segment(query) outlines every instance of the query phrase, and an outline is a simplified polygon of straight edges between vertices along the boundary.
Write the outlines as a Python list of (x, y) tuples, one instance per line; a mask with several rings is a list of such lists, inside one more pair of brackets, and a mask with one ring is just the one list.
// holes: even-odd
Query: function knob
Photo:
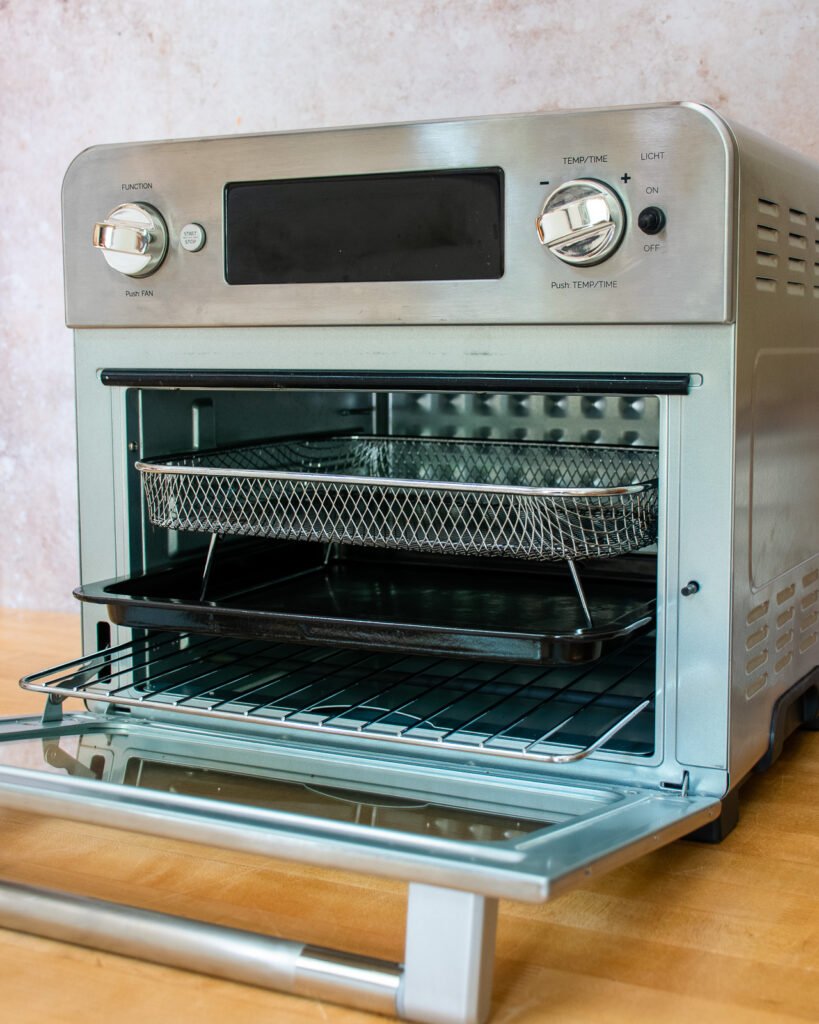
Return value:
[(108, 265), (118, 272), (133, 277), (144, 277), (152, 273), (160, 266), (166, 255), (168, 244), (168, 234), (166, 225), (159, 211), (145, 203), (121, 204), (110, 212), (107, 218), (93, 226), (92, 245), (101, 251)]
[(610, 257), (620, 244), (625, 229), (625, 214), (622, 203), (616, 193), (601, 182), (589, 179), (578, 179), (561, 184), (547, 197), (536, 223), (540, 242), (563, 262), (574, 265), (593, 265)]

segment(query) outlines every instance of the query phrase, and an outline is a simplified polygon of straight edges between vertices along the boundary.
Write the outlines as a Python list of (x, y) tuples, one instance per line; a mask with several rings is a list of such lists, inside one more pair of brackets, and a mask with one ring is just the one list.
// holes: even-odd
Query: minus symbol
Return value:
[(549, 183), (549, 181), (548, 180), (544, 180), (539, 182), (540, 185), (548, 185)]

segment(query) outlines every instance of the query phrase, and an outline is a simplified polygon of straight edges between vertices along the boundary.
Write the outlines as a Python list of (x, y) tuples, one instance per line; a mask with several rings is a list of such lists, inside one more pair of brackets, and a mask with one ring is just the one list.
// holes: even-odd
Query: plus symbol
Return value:
[(621, 179), (624, 183), (628, 183), (631, 179), (631, 176), (626, 172), (622, 177), (621, 175)]

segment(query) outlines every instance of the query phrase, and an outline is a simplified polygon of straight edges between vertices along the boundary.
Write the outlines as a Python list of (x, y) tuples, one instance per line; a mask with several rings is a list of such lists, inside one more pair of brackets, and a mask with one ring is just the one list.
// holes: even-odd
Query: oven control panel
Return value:
[(70, 326), (269, 326), (306, 324), (718, 323), (732, 320), (735, 247), (735, 143), (728, 127), (710, 109), (690, 104), (670, 105), (100, 147), (84, 151), (68, 169), (63, 192), (67, 320)]

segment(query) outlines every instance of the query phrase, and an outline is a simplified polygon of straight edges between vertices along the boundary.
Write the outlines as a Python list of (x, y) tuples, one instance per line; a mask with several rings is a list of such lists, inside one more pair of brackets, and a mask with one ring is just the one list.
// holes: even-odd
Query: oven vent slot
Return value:
[(803, 617), (800, 626), (800, 632), (804, 632), (814, 626), (819, 620), (819, 613), (815, 610)]
[[(792, 625), (795, 613), (795, 606), (791, 604), (780, 612), (776, 621), (777, 631), (775, 645), (777, 659), (774, 665), (775, 676), (781, 674), (790, 664), (793, 658), (794, 630)], [(791, 591), (790, 586), (785, 592)]]
[(778, 265), (778, 257), (775, 253), (759, 250), (756, 253), (757, 263), (762, 267), (772, 269), (776, 269)]
[(524, 759), (544, 763), (573, 763), (601, 748), (645, 757), (654, 750), (655, 651), (653, 637), (635, 641), (593, 665), (549, 668), (266, 643), (203, 636), (154, 634), (21, 680), (22, 688), (47, 693), (51, 708), (69, 696), (121, 706), (200, 718), (373, 741)]
[(758, 654), (748, 660), (746, 664), (746, 674), (751, 675), (764, 665), (767, 663), (769, 653), (767, 647)]
[[(815, 588), (804, 596), (800, 602), (800, 610), (801, 614), (799, 622), (800, 642), (800, 652), (804, 652), (815, 642), (816, 634), (815, 626), (819, 620), (819, 588)], [(805, 636), (809, 630), (813, 630), (812, 634)], [(812, 635), (813, 641), (809, 642)]]
[(817, 632), (815, 631), (800, 642), (799, 649), (800, 654), (804, 654), (817, 643)]
[[(780, 226), (781, 216), (780, 205), (771, 199), (759, 197), (757, 201), (757, 217), (754, 260), (756, 268), (754, 283), (757, 291), (765, 293), (776, 293), (781, 283), (786, 295), (796, 298), (803, 297), (812, 290), (813, 295), (819, 298), (819, 285), (811, 285), (804, 283), (810, 264), (805, 255), (811, 241), (807, 229), (811, 221), (816, 227), (815, 250), (819, 255), (819, 218), (809, 217), (805, 211), (793, 206), (788, 206), (786, 223)], [(814, 273), (819, 275), (819, 262), (814, 262)], [(787, 271), (782, 279), (777, 276), (779, 271)]]
[(769, 677), (767, 672), (764, 672), (749, 683), (746, 688), (745, 692), (745, 696), (747, 700), (751, 699), (763, 690), (767, 683)]
[(749, 635), (746, 640), (746, 650), (751, 651), (766, 639), (769, 633), (768, 626), (764, 624), (758, 629)]
[(755, 289), (760, 292), (771, 294), (777, 292), (777, 279), (776, 274), (780, 261), (778, 251), (780, 234), (779, 229), (766, 221), (773, 221), (779, 218), (779, 206), (773, 201), (760, 197), (757, 201), (757, 209), (760, 219), (756, 229), (756, 239), (755, 260), (757, 271), (755, 278)]
[(792, 628), (778, 636), (776, 642), (776, 649), (778, 653), (780, 651), (785, 647), (792, 643), (794, 635)]
[(778, 674), (784, 671), (789, 666), (793, 659), (793, 651), (789, 651), (778, 659), (774, 667), (776, 673)]
[(794, 610), (793, 606), (791, 606), (778, 615), (776, 622), (777, 622), (777, 628), (780, 629), (793, 619), (794, 615)]
[(746, 624), (751, 625), (768, 614), (770, 605), (767, 600), (752, 608), (748, 613), (746, 619)]

